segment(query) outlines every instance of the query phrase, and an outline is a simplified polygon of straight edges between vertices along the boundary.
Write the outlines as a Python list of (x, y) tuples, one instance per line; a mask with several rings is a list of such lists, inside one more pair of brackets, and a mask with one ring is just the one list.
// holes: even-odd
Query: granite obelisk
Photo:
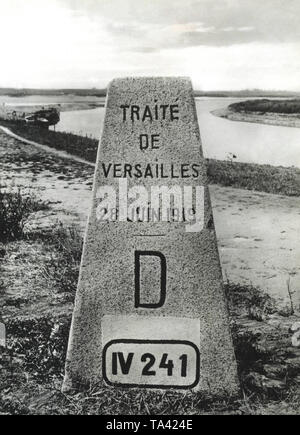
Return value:
[(201, 391), (216, 395), (236, 394), (238, 390), (237, 370), (229, 324), (226, 300), (223, 289), (222, 277), (206, 174), (206, 163), (203, 156), (192, 85), (188, 78), (125, 78), (113, 80), (108, 88), (104, 126), (100, 142), (94, 181), (92, 206), (85, 238), (80, 274), (68, 349), (63, 391), (75, 389), (80, 385), (100, 384), (126, 388), (151, 388)]

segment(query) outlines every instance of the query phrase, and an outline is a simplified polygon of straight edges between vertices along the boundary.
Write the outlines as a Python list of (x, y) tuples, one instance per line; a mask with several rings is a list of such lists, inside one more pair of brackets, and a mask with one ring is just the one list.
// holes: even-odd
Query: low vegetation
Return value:
[(75, 294), (78, 280), (79, 268), (81, 258), (83, 242), (82, 236), (76, 227), (68, 227), (66, 228), (62, 225), (60, 225), (47, 236), (49, 245), (51, 250), (49, 258), (42, 267), (43, 274), (47, 281), (50, 287), (54, 286), (55, 290), (59, 293), (68, 293)]
[(41, 210), (46, 209), (47, 205), (40, 200), (30, 191), (22, 191), (21, 188), (7, 187), (0, 187), (0, 241), (2, 242), (19, 239), (23, 237), (24, 224), (30, 213)]
[(300, 114), (300, 99), (277, 100), (261, 99), (257, 99), (253, 100), (248, 100), (236, 103), (229, 105), (230, 109), (237, 112), (260, 112), (261, 114), (268, 113), (293, 114)]
[(62, 319), (54, 319), (50, 315), (43, 317), (30, 317), (25, 319), (15, 318), (10, 319), (6, 324), (7, 336), (11, 338), (9, 344), (9, 355), (13, 357), (18, 355), (20, 359), (22, 370), (25, 377), (30, 374), (31, 379), (42, 383), (46, 383), (52, 380), (56, 377), (61, 377), (63, 371), (70, 325), (70, 318), (62, 316)]
[(98, 145), (98, 140), (87, 136), (83, 136), (62, 132), (56, 132), (52, 130), (43, 129), (36, 126), (29, 126), (21, 123), (8, 121), (1, 121), (1, 125), (5, 126), (12, 130), (16, 134), (26, 139), (63, 151), (73, 154), (92, 162), (96, 161)]
[(213, 160), (212, 159), (208, 161), (208, 176), (210, 184), (218, 184), (218, 185), (258, 191), (289, 196), (300, 196), (300, 169), (294, 168), (275, 167), (270, 165), (261, 165), (237, 162)]
[[(227, 282), (224, 286), (227, 299), (232, 317), (241, 316), (246, 316), (251, 319), (257, 320), (261, 320), (269, 315), (277, 312), (278, 311), (275, 300), (267, 294), (263, 292), (259, 289), (250, 285), (243, 285)], [(254, 316), (253, 312), (257, 312), (257, 317)]]
[[(242, 392), (240, 398), (222, 398), (218, 399), (191, 392), (184, 393), (128, 390), (107, 388), (92, 385), (89, 389), (67, 397), (59, 391), (64, 373), (64, 366), (71, 316), (64, 314), (55, 317), (50, 313), (46, 316), (18, 317), (10, 319), (6, 324), (8, 333), (8, 348), (1, 353), (0, 398), (0, 413), (9, 414), (144, 414), (152, 415), (171, 414), (237, 414), (298, 413), (300, 409), (300, 396), (297, 387), (297, 380), (300, 374), (299, 354), (300, 349), (292, 348), (290, 343), (291, 338), (286, 325), (293, 322), (293, 318), (283, 318), (278, 314), (274, 300), (256, 288), (227, 283), (226, 289), (232, 321), (232, 330)], [(272, 319), (277, 319), (278, 326), (274, 327), (267, 322), (265, 317), (255, 321), (252, 315), (253, 311), (262, 313)]]

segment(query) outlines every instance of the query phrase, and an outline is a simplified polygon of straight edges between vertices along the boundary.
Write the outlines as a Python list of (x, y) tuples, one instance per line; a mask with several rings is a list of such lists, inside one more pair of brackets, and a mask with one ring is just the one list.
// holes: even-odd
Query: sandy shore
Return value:
[[(288, 302), (287, 281), (293, 291), (296, 305), (300, 302), (300, 198), (283, 196), (214, 185), (210, 187), (224, 280), (257, 286), (285, 304)], [(24, 144), (0, 132), (0, 153), (1, 185), (12, 184), (34, 189), (43, 200), (50, 202), (50, 211), (39, 212), (37, 216), (33, 216), (30, 225), (47, 225), (51, 222), (61, 222), (79, 225), (83, 232), (90, 206), (93, 172), (93, 168), (78, 162), (66, 159), (28, 144)]]
[(211, 113), (216, 116), (228, 119), (228, 120), (235, 121), (246, 122), (267, 124), (270, 125), (292, 127), (300, 128), (300, 119), (299, 115), (287, 114), (282, 114), (267, 112), (263, 114), (260, 112), (237, 112), (232, 110), (228, 107), (212, 111)]

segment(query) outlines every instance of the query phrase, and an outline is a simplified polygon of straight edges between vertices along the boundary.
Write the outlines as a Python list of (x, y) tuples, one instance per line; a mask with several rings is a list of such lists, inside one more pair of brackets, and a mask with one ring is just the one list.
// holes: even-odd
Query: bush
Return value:
[(61, 225), (54, 230), (49, 239), (52, 250), (49, 261), (48, 259), (43, 268), (46, 278), (51, 286), (55, 286), (56, 291), (59, 293), (71, 293), (75, 294), (77, 286), (81, 256), (82, 252), (83, 242), (82, 236), (76, 227), (70, 227), (66, 228)]
[(42, 201), (38, 200), (31, 191), (23, 192), (20, 187), (16, 190), (1, 187), (0, 190), (0, 241), (5, 242), (22, 238), (24, 226), (26, 219), (32, 212), (47, 208), (47, 206)]

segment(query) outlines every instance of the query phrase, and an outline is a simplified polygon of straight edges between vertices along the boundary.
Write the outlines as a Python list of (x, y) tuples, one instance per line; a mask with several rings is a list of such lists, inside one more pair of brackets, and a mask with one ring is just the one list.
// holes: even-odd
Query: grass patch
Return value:
[[(243, 285), (227, 282), (224, 286), (230, 312), (233, 317), (242, 316), (246, 316), (250, 319), (259, 320), (257, 321), (263, 320), (263, 317), (278, 312), (278, 309), (276, 305), (276, 301), (270, 296), (259, 289), (250, 285)], [(258, 313), (256, 318), (254, 313)]]
[(275, 167), (270, 165), (259, 165), (255, 164), (225, 161), (222, 161), (210, 159), (208, 162), (208, 178), (210, 184), (218, 184), (218, 185), (258, 191), (275, 194), (279, 194), (289, 196), (300, 196), (300, 169), (294, 168)]
[[(226, 283), (225, 289), (231, 315), (233, 320), (232, 333), (240, 380), (244, 396), (252, 399), (247, 401), (249, 406), (257, 401), (257, 405), (262, 410), (264, 404), (268, 401), (274, 402), (279, 401), (297, 401), (298, 410), (300, 406), (300, 396), (296, 389), (300, 373), (300, 349), (293, 347), (291, 343), (292, 334), (289, 330), (291, 325), (299, 319), (290, 312), (288, 316), (276, 305), (276, 301), (268, 295), (256, 288), (249, 286)], [(271, 319), (271, 324), (267, 321)]]
[(15, 189), (11, 187), (0, 187), (0, 241), (5, 242), (22, 238), (24, 234), (23, 230), (26, 220), (31, 213), (34, 212), (47, 209), (48, 207), (44, 202), (39, 199), (29, 190), (23, 190), (20, 188)]
[(51, 249), (50, 258), (46, 261), (42, 267), (42, 272), (49, 284), (49, 287), (54, 287), (56, 292), (61, 293), (71, 293), (75, 295), (78, 280), (79, 270), (83, 244), (83, 239), (81, 234), (75, 226), (69, 227), (65, 227), (60, 225), (47, 235), (47, 241)]
[(220, 414), (248, 415), (278, 413), (298, 413), (300, 409), (300, 397), (296, 379), (300, 374), (299, 353), (297, 349), (291, 349), (290, 338), (286, 325), (280, 325), (287, 319), (280, 320), (279, 328), (272, 327), (265, 322), (258, 325), (257, 321), (252, 321), (254, 328), (239, 321), (240, 316), (249, 319), (248, 308), (255, 307), (272, 314), (275, 309), (270, 298), (253, 287), (236, 285), (228, 283), (226, 289), (231, 314), (234, 321), (232, 330), (240, 380), (243, 394), (240, 398), (214, 398), (189, 391), (182, 393), (169, 391), (163, 392), (93, 386), (74, 395), (66, 396), (59, 391), (64, 372), (64, 364), (71, 317), (63, 314), (56, 318), (50, 315), (41, 317), (15, 318), (7, 322), (9, 349), (2, 359), (2, 377), (0, 374), (0, 412), (11, 414), (38, 414), (89, 415), (93, 414), (128, 415), (160, 415), (169, 414), (173, 415)]
[(87, 136), (82, 136), (64, 132), (57, 132), (50, 130), (44, 129), (34, 126), (28, 126), (17, 122), (1, 121), (1, 125), (5, 126), (12, 130), (16, 134), (29, 140), (63, 151), (65, 151), (69, 153), (80, 157), (92, 162), (96, 161), (98, 145), (99, 141)]
[(59, 319), (53, 319), (51, 315), (44, 317), (32, 317), (24, 319), (18, 318), (11, 319), (6, 323), (9, 351), (10, 355), (16, 355), (21, 364), (24, 373), (29, 373), (32, 379), (44, 383), (51, 381), (55, 377), (61, 378), (63, 372), (71, 318), (67, 317)]

